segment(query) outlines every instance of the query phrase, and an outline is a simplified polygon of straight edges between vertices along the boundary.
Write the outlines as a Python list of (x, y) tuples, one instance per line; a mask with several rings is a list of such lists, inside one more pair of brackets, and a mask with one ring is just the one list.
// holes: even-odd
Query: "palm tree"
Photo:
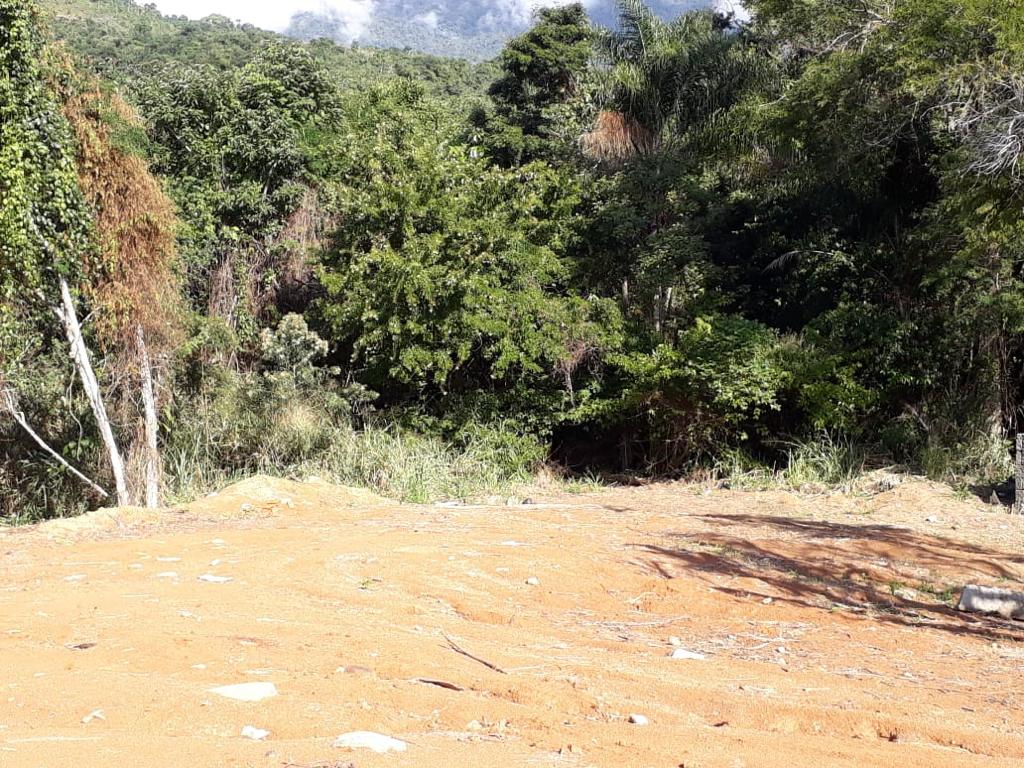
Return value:
[(619, 28), (601, 30), (598, 36), (598, 65), (603, 78), (602, 99), (604, 105), (593, 130), (582, 138), (585, 153), (604, 162), (616, 164), (635, 156), (656, 153), (668, 134), (684, 135), (696, 129), (730, 105), (758, 74), (759, 61), (731, 21), (709, 10), (688, 12), (669, 22), (663, 21), (641, 0), (618, 0)]

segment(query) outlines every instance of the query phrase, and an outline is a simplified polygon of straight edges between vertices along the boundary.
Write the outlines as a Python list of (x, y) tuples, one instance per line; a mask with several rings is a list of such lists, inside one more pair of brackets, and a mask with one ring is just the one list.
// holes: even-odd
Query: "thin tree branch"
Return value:
[(466, 657), (483, 665), (488, 668), (501, 674), (508, 674), (505, 671), (492, 663), (474, 655), (468, 652), (456, 644), (450, 636), (444, 633), (444, 637), (452, 650)]
[(0, 388), (0, 397), (5, 408), (26, 433), (46, 452), (70, 472), (94, 490), (103, 498), (109, 498), (109, 493), (73, 466), (43, 440), (32, 428), (28, 423), (23, 411), (19, 409), (16, 397), (12, 389), (5, 385)]

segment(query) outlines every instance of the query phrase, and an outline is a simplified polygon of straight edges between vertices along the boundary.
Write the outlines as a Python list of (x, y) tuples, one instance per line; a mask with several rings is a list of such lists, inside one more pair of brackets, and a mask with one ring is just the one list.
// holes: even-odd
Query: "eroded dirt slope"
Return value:
[[(176, 512), (115, 512), (0, 534), (0, 765), (65, 767), (326, 766), (753, 766), (1020, 766), (1024, 760), (1024, 625), (955, 614), (946, 588), (971, 582), (1014, 586), (1024, 577), (1024, 522), (922, 484), (908, 484), (873, 499), (736, 493), (671, 486), (606, 491), (584, 496), (535, 495), (536, 504), (512, 507), (399, 506), (358, 491), (257, 479)], [(385, 755), (331, 748), (336, 735), (360, 729), (407, 741), (406, 753)], [(272, 681), (279, 695), (258, 703), (237, 703), (208, 692), (217, 685)], [(669, 659), (673, 641), (704, 660)], [(266, 742), (241, 737), (246, 725), (271, 731)], [(647, 726), (629, 724), (631, 712), (647, 717)]]

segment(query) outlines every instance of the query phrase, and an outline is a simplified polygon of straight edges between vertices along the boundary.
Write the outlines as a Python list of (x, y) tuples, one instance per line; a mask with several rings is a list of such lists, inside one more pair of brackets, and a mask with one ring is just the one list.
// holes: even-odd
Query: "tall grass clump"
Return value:
[(1010, 441), (992, 432), (978, 431), (953, 441), (928, 440), (921, 450), (918, 459), (922, 472), (930, 479), (956, 486), (964, 486), (972, 484), (998, 483), (1013, 475), (1014, 471)]
[(298, 478), (315, 475), (340, 484), (361, 486), (402, 501), (425, 502), (441, 499), (468, 499), (502, 492), (515, 484), (528, 481), (545, 456), (545, 448), (536, 439), (515, 434), (505, 425), (475, 425), (449, 440), (413, 432), (366, 413), (366, 403), (372, 395), (359, 387), (337, 388), (326, 371), (312, 365), (326, 347), (299, 316), (287, 316), (275, 332), (263, 334), (263, 369), (255, 373), (223, 375), (188, 399), (171, 424), (164, 453), (166, 487), (170, 500), (188, 500), (255, 473)]
[(245, 434), (218, 429), (225, 424), (215, 416), (204, 420), (202, 408), (187, 433), (176, 438), (165, 454), (166, 481), (170, 499), (183, 502), (253, 474), (264, 474), (300, 479), (315, 475), (339, 484), (365, 487), (396, 500), (420, 503), (443, 499), (470, 499), (498, 493), (531, 478), (543, 447), (536, 443), (533, 450), (520, 453), (495, 452), (492, 445), (476, 440), (456, 444), (436, 436), (414, 434), (398, 427), (369, 424), (359, 430), (321, 410), (303, 405), (274, 414), (264, 413), (250, 420)]
[(794, 489), (815, 488), (824, 488), (848, 491), (853, 489), (856, 483), (865, 473), (869, 455), (865, 446), (850, 437), (826, 432), (814, 439), (791, 442), (787, 448), (787, 461), (783, 476), (787, 485)]
[(812, 438), (796, 439), (781, 444), (781, 452), (776, 463), (767, 463), (738, 448), (725, 449), (719, 456), (712, 469), (713, 475), (728, 483), (731, 488), (749, 490), (779, 490), (816, 491), (829, 490), (853, 491), (866, 472), (871, 453), (865, 445), (848, 436), (824, 432)]

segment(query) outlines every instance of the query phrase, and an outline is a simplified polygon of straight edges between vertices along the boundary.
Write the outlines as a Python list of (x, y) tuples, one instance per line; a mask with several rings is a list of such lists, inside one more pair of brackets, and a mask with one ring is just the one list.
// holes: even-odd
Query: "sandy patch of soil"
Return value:
[[(179, 510), (109, 512), (0, 534), (0, 766), (100, 766), (294, 766), (651, 766), (791, 768), (795, 766), (1020, 766), (1024, 757), (1024, 625), (958, 614), (950, 608), (952, 588), (973, 582), (1019, 588), (1024, 574), (1024, 521), (925, 484), (908, 483), (873, 498), (730, 492), (661, 485), (574, 496), (538, 493), (536, 504), (512, 507), (397, 505), (361, 491), (259, 478)], [(335, 736), (365, 729), (407, 741), (405, 753), (385, 755), (331, 748)], [(255, 704), (230, 701), (209, 692), (214, 686), (271, 681), (279, 695)], [(265, 742), (242, 738), (245, 725), (271, 731)], [(673, 641), (704, 660), (672, 659)], [(645, 715), (649, 725), (629, 724), (632, 713)]]

